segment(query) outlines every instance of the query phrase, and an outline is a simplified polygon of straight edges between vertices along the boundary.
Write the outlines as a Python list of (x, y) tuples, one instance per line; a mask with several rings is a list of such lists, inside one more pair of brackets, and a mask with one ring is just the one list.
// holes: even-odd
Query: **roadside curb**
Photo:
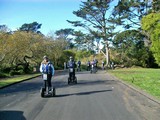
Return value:
[(140, 89), (133, 86), (126, 82), (124, 82), (124, 81), (109, 73), (108, 73), (111, 77), (112, 78), (118, 81), (124, 85), (137, 92), (142, 95), (146, 97), (152, 101), (153, 101), (160, 105), (160, 100), (157, 99), (153, 96)]
[(8, 87), (12, 85), (26, 81), (40, 76), (42, 75), (36, 75), (36, 76), (24, 79), (20, 81), (15, 82), (4, 86), (2, 87), (0, 87), (0, 89), (2, 89)]
[[(37, 77), (41, 76), (41, 73), (40, 75), (36, 75), (36, 76), (25, 79), (24, 79), (20, 81), (19, 81), (6, 85), (2, 87), (0, 87), (0, 89), (2, 89), (10, 86), (16, 84), (29, 80)], [(55, 70), (55, 72), (56, 74), (62, 72), (64, 72), (64, 70)]]

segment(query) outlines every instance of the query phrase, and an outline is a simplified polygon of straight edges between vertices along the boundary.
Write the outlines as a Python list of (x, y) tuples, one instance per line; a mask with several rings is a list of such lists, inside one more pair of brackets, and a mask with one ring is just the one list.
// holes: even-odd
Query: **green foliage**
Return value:
[(68, 61), (70, 56), (72, 56), (75, 60), (75, 55), (76, 55), (74, 50), (64, 50), (63, 53), (63, 57), (65, 61)]
[[(107, 17), (108, 17), (109, 6), (112, 1), (112, 0), (107, 1), (105, 0), (87, 0), (86, 2), (82, 2), (81, 6), (78, 11), (73, 11), (73, 14), (82, 19), (81, 21), (71, 21), (67, 20), (68, 22), (72, 24), (76, 27), (81, 27), (85, 29), (91, 34), (93, 35), (93, 39), (90, 39), (91, 42), (90, 43), (96, 42), (97, 38), (102, 39), (105, 43), (108, 50), (108, 41), (112, 38), (114, 34), (113, 33), (114, 26), (110, 25)], [(80, 37), (79, 37), (77, 41), (81, 42), (82, 39)], [(106, 52), (107, 57), (108, 60), (109, 58), (109, 57), (107, 53)], [(80, 38), (80, 41), (79, 39)], [(93, 49), (93, 46), (92, 47)]]
[(19, 75), (20, 75), (22, 74), (18, 71), (11, 70), (9, 73), (10, 76)]
[(74, 51), (70, 49), (71, 50), (63, 50), (61, 55), (57, 60), (57, 62), (56, 62), (53, 60), (54, 65), (55, 69), (63, 69), (64, 67), (64, 62), (68, 63), (67, 62), (69, 61), (69, 57), (72, 56), (75, 60), (75, 54), (76, 56), (75, 52), (76, 51)]
[(70, 35), (73, 35), (74, 29), (68, 28), (64, 29), (61, 29), (56, 31), (55, 33), (58, 39), (62, 39), (66, 41), (68, 43), (66, 47), (68, 49), (70, 49), (74, 47), (72, 43), (73, 38), (70, 37)]
[(8, 76), (4, 73), (0, 72), (0, 78), (4, 78)]
[(65, 28), (67, 29), (61, 29), (56, 31), (55, 34), (60, 38), (67, 39), (68, 36), (73, 34), (73, 32), (74, 30), (70, 28)]
[(142, 23), (142, 29), (147, 32), (148, 35), (150, 39), (152, 44), (151, 47), (151, 51), (153, 52), (153, 56), (155, 57), (156, 62), (160, 67), (160, 21), (159, 23), (160, 19), (160, 13), (152, 13), (148, 15), (144, 17), (143, 16)]
[(34, 22), (32, 23), (26, 23), (22, 25), (19, 29), (21, 31), (32, 32), (37, 33), (41, 33), (41, 32), (37, 30), (40, 29), (42, 24), (36, 23), (38, 22)]
[(95, 52), (91, 51), (82, 50), (78, 51), (76, 53), (76, 60), (80, 60), (84, 58), (87, 58), (93, 54)]
[(160, 1), (158, 0), (153, 0), (152, 5), (153, 3), (153, 9), (152, 7), (153, 10), (151, 11), (156, 12), (160, 12)]
[(113, 51), (115, 48), (116, 52), (114, 55), (114, 59), (112, 56), (112, 60), (119, 64), (123, 64), (128, 67), (134, 66), (133, 65), (146, 67), (147, 65), (146, 61), (148, 60), (149, 56), (147, 50), (148, 49), (144, 46), (144, 42), (143, 40), (144, 36), (138, 31), (134, 30), (129, 30), (122, 32), (116, 35), (116, 36), (113, 41), (113, 47), (114, 45)]
[(4, 31), (5, 32), (0, 32), (0, 69), (1, 71), (9, 73), (9, 71), (11, 75), (18, 74), (29, 73), (33, 71), (33, 66), (39, 66), (42, 60), (44, 55), (47, 55), (53, 63), (57, 66), (63, 65), (64, 64), (60, 64), (60, 58), (61, 58), (63, 54), (63, 50), (65, 49), (67, 43), (63, 40), (60, 39), (56, 40), (52, 38), (43, 36), (43, 35), (31, 32), (21, 31), (16, 31), (11, 34)]
[(95, 44), (94, 45), (95, 38), (96, 37), (91, 34), (85, 34), (81, 31), (75, 31), (73, 35), (75, 36), (75, 39), (74, 40), (76, 48), (79, 50), (87, 49), (88, 50), (94, 50)]
[(151, 8), (151, 2), (147, 0), (119, 0), (118, 4), (114, 7), (114, 9), (112, 13), (112, 16), (110, 18), (110, 22), (114, 23), (123, 27), (125, 28), (123, 29), (138, 28), (136, 27), (140, 28), (140, 21), (142, 17), (142, 16), (146, 15)]

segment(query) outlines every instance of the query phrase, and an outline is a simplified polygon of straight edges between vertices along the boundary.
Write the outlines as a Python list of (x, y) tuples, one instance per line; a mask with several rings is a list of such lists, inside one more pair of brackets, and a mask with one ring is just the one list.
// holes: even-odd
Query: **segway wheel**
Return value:
[(41, 88), (41, 97), (44, 97), (45, 92), (45, 88)]
[(55, 88), (52, 88), (52, 96), (53, 98), (56, 94)]
[(68, 84), (70, 84), (70, 78), (68, 78)]
[(77, 77), (75, 77), (75, 84), (77, 84)]

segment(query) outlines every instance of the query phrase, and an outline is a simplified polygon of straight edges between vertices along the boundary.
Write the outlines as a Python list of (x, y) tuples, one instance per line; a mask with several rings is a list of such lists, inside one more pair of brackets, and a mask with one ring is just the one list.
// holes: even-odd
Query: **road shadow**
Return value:
[[(34, 78), (34, 80), (30, 80), (19, 83), (12, 85), (9, 86), (2, 89), (0, 89), (0, 96), (5, 94), (6, 95), (16, 93), (27, 93), (40, 91), (41, 87), (44, 87), (44, 82), (41, 77), (42, 76), (38, 76), (40, 77)], [(52, 80), (52, 86), (56, 88), (67, 87), (67, 82), (61, 81), (56, 81)]]
[(53, 84), (53, 85), (55, 88), (59, 88), (74, 87), (79, 87), (86, 86), (101, 85), (110, 85), (117, 84), (118, 81), (114, 80), (93, 80), (95, 81), (91, 80), (78, 80), (76, 85), (75, 83), (71, 84), (68, 85), (67, 81), (55, 81)]
[(95, 81), (91, 80), (79, 80), (78, 79), (77, 84), (73, 83), (68, 85), (67, 81), (55, 81), (53, 84), (53, 85), (55, 88), (59, 88), (74, 87), (80, 87), (85, 86), (100, 85), (112, 85), (117, 83), (117, 81), (115, 80), (93, 80)]
[(79, 80), (77, 85), (79, 86), (92, 85), (104, 84), (108, 85), (115, 84), (118, 82), (115, 80), (93, 80), (95, 81), (91, 80), (86, 80), (88, 81), (84, 80), (80, 80), (80, 82)]
[(113, 89), (110, 89), (106, 90), (99, 90), (93, 91), (81, 92), (77, 93), (65, 94), (56, 95), (55, 97), (64, 97), (76, 95), (78, 96), (87, 95), (99, 93), (111, 92), (112, 90)]
[(39, 81), (40, 82), (32, 81), (23, 81), (25, 82), (18, 83), (4, 88), (0, 90), (0, 95), (7, 94), (11, 94), (16, 93), (23, 92), (27, 93), (35, 91), (39, 91), (42, 86), (43, 86), (43, 82)]
[(23, 112), (21, 111), (16, 111), (12, 110), (14, 111), (10, 110), (6, 110), (4, 111), (0, 111), (0, 120), (28, 120), (23, 116)]

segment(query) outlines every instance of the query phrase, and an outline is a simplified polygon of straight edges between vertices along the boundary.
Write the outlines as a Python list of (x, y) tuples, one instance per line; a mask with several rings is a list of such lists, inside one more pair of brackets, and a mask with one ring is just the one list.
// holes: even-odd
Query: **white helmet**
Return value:
[(48, 57), (46, 55), (42, 58), (44, 59), (48, 59)]

